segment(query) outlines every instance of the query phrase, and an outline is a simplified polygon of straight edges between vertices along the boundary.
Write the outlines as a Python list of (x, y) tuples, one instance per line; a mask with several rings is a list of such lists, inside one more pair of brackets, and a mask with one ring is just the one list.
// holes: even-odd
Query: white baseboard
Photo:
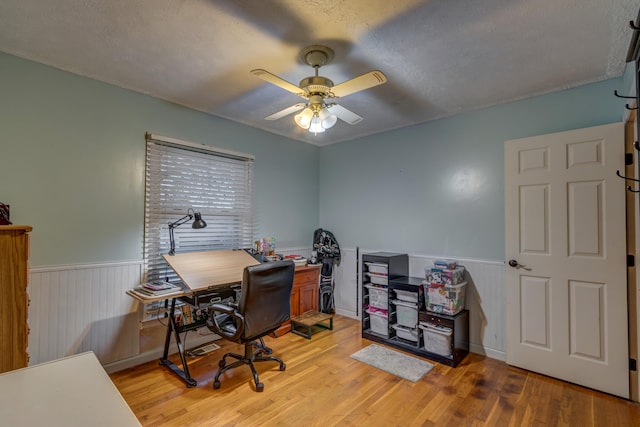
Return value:
[(360, 318), (354, 311), (341, 309), (336, 307), (335, 311), (335, 315), (336, 314), (347, 317), (353, 319), (360, 320)]
[(506, 352), (502, 351), (486, 348), (478, 344), (470, 343), (470, 352), (488, 357), (494, 359), (502, 361), (506, 361)]

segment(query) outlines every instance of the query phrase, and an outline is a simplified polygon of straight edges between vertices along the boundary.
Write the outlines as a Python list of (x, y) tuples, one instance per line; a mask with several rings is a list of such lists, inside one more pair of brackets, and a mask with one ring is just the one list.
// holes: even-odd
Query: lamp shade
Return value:
[(321, 121), (321, 123), (324, 129), (328, 129), (332, 127), (336, 124), (337, 120), (337, 116), (335, 115), (330, 113), (327, 109), (328, 108), (323, 108), (319, 113), (318, 115)]
[(314, 115), (312, 119), (311, 118), (311, 123), (309, 128), (309, 132), (316, 133), (321, 133), (325, 131), (325, 129), (322, 125), (322, 121), (318, 115)]
[(313, 115), (313, 111), (308, 107), (298, 114), (293, 118), (298, 126), (304, 129), (309, 129), (312, 119)]
[(194, 212), (194, 218), (195, 218), (192, 225), (192, 228), (197, 229), (205, 228), (207, 226), (206, 222), (202, 219), (201, 213), (197, 212)]
[(186, 215), (176, 221), (168, 223), (170, 242), (170, 248), (169, 255), (175, 255), (175, 248), (174, 229), (178, 227), (195, 218), (194, 222), (192, 224), (192, 228), (197, 229), (205, 228), (207, 225), (199, 212), (195, 212), (192, 208), (189, 208)]

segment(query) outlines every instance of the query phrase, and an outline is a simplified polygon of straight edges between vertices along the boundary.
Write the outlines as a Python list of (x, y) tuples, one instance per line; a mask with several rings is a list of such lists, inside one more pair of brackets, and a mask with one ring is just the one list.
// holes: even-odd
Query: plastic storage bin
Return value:
[(464, 280), (464, 274), (465, 268), (461, 266), (451, 269), (437, 267), (425, 268), (426, 278), (427, 282), (432, 283), (436, 283), (445, 285), (450, 286), (456, 285)]
[(394, 291), (398, 300), (417, 303), (418, 301), (418, 292), (405, 291), (403, 290), (398, 289), (394, 289)]
[(441, 313), (449, 315), (455, 315), (464, 309), (465, 304), (466, 282), (459, 283), (461, 284), (450, 286), (445, 286), (440, 284), (428, 283), (424, 283), (424, 288), (426, 308), (429, 311), (436, 313)]
[(371, 283), (376, 284), (384, 285), (388, 285), (388, 277), (389, 276), (380, 274), (372, 273), (368, 273), (369, 278)]
[(388, 308), (388, 292), (387, 288), (379, 287), (374, 286), (370, 284), (366, 284), (365, 286), (369, 291), (369, 305), (379, 308), (386, 309)]
[(370, 327), (372, 331), (376, 333), (385, 337), (388, 337), (389, 333), (388, 332), (388, 317), (379, 312), (374, 312), (367, 309), (367, 312), (370, 316)]
[(443, 259), (441, 260), (435, 260), (433, 263), (434, 267), (438, 268), (453, 269), (457, 267), (458, 265), (457, 261), (453, 260), (449, 260)]
[(367, 305), (367, 310), (371, 313), (376, 313), (380, 314), (385, 317), (389, 316), (388, 315), (388, 310), (379, 308), (369, 305), (368, 307)]
[(388, 268), (387, 264), (376, 263), (368, 262), (364, 262), (367, 266), (370, 273), (385, 275), (388, 275)]
[(452, 334), (452, 329), (443, 326), (430, 324), (420, 322), (419, 327), (423, 332), (425, 350), (429, 352), (444, 356), (452, 356), (451, 340)]
[(419, 339), (419, 328), (411, 328), (393, 323), (392, 328), (394, 328), (396, 332), (396, 336), (403, 339), (417, 343)]
[(396, 308), (397, 321), (400, 325), (409, 327), (410, 328), (415, 328), (418, 323), (418, 307), (416, 303), (412, 303), (404, 301), (396, 300), (392, 300), (392, 303), (395, 304)]

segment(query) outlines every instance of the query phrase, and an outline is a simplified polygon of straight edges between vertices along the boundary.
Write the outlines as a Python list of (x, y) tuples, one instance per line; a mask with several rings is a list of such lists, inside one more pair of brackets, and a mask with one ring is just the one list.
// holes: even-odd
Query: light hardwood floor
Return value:
[(267, 345), (288, 364), (285, 371), (279, 371), (277, 363), (264, 362), (258, 365), (261, 381), (266, 385), (263, 393), (255, 393), (250, 368), (243, 366), (223, 375), (221, 389), (213, 390), (212, 383), (219, 359), (226, 351), (243, 352), (240, 346), (223, 340), (217, 341), (222, 348), (203, 357), (189, 359), (189, 369), (199, 385), (190, 389), (165, 367), (152, 362), (112, 374), (111, 378), (143, 426), (460, 426), (640, 426), (640, 405), (629, 401), (508, 366), (503, 362), (473, 354), (468, 355), (456, 369), (434, 362), (435, 368), (415, 384), (349, 358), (351, 354), (373, 342), (361, 338), (359, 321), (336, 315), (333, 331), (321, 331), (308, 340), (290, 333), (276, 339), (267, 338)]

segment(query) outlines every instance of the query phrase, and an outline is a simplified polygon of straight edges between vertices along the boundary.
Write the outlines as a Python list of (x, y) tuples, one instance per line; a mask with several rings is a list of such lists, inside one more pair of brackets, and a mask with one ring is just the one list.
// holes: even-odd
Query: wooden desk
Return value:
[(187, 293), (219, 287), (242, 282), (244, 267), (260, 264), (255, 258), (243, 250), (218, 250), (216, 251), (208, 251), (177, 254), (172, 256), (164, 254), (163, 257), (181, 279), (187, 288)]
[(66, 427), (79, 426), (113, 427), (142, 426), (139, 422), (99, 362), (93, 352), (87, 352), (54, 361), (12, 371), (0, 375), (0, 419), (3, 426), (44, 426), (51, 427), (62, 426)]
[[(290, 301), (291, 307), (291, 318), (301, 315), (309, 311), (314, 311), (318, 310), (319, 286), (319, 277), (321, 265), (309, 265), (301, 267), (296, 267), (295, 271), (293, 287)], [(290, 320), (286, 320), (276, 332), (277, 337), (286, 333), (292, 330), (292, 326)]]
[[(174, 316), (176, 300), (179, 299), (193, 306), (199, 305), (199, 299), (210, 299), (212, 295), (221, 294), (232, 285), (241, 283), (245, 267), (261, 263), (244, 250), (219, 250), (213, 251), (196, 252), (162, 256), (183, 282), (184, 293), (162, 297), (143, 298), (132, 292), (127, 293), (142, 302), (171, 299), (168, 307), (168, 324), (163, 355), (159, 363), (164, 365), (185, 381), (188, 387), (195, 387), (198, 383), (190, 375), (183, 345), (180, 338), (180, 332), (199, 328), (207, 325), (204, 320), (183, 326), (178, 325)], [(314, 265), (296, 268), (291, 299), (291, 316), (293, 317), (318, 308), (318, 292), (320, 265)], [(169, 349), (172, 335), (175, 339), (182, 365), (182, 369), (168, 359)], [(276, 332), (278, 336), (291, 330), (291, 325), (288, 320)]]
[[(199, 328), (206, 325), (205, 321), (200, 321), (184, 326), (178, 326), (174, 315), (175, 311), (176, 299), (180, 299), (191, 305), (198, 305), (198, 296), (207, 294), (208, 298), (218, 290), (227, 288), (231, 285), (241, 283), (245, 267), (261, 263), (244, 250), (218, 250), (177, 254), (172, 256), (165, 254), (163, 258), (182, 280), (185, 290), (184, 294), (171, 296), (171, 303), (164, 349), (160, 363), (170, 369), (177, 375), (186, 382), (188, 388), (197, 386), (197, 381), (190, 375), (186, 359), (184, 346), (180, 338), (180, 332)], [(182, 369), (168, 359), (171, 336), (175, 339), (182, 365)]]

